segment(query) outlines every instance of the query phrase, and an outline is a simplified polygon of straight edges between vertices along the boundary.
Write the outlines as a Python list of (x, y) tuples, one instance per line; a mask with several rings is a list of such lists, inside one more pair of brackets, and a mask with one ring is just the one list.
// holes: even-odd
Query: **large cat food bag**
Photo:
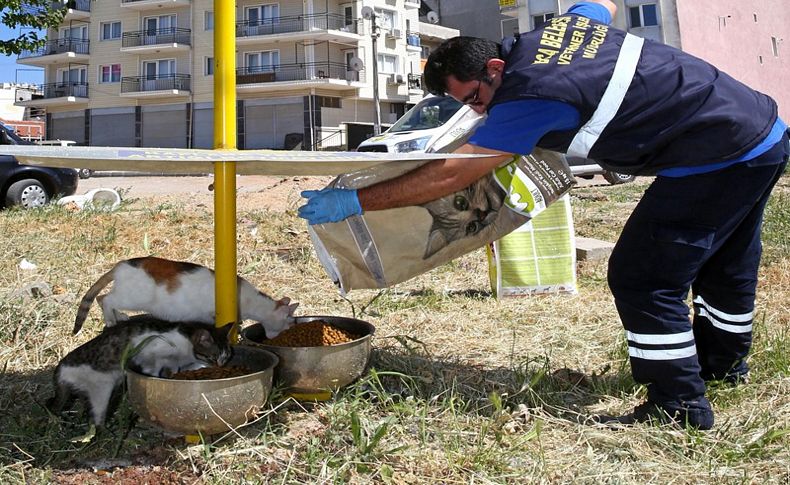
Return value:
[[(537, 149), (531, 155), (515, 157), (465, 189), (422, 205), (378, 211), (369, 211), (359, 216), (353, 216), (341, 222), (309, 226), (309, 232), (319, 259), (330, 277), (339, 287), (342, 295), (353, 289), (385, 288), (426, 272), (460, 256), (482, 247), (522, 226), (570, 190), (575, 179), (563, 157), (558, 153)], [(398, 176), (426, 162), (392, 162), (338, 176), (329, 186), (341, 188), (360, 188)], [(474, 126), (449, 131), (438, 152), (451, 152), (466, 141), (473, 131)]]
[(570, 200), (570, 196), (566, 194), (553, 204), (534, 218), (508, 234), (488, 245), (489, 274), (492, 291), (497, 298), (529, 295), (541, 293), (576, 293), (576, 250)]

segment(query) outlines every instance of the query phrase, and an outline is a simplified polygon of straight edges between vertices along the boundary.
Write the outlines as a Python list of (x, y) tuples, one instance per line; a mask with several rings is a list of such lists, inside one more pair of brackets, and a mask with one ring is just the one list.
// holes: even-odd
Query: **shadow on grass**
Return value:
[(592, 375), (564, 368), (554, 368), (546, 356), (527, 358), (511, 367), (483, 367), (459, 361), (439, 360), (421, 353), (416, 341), (401, 341), (401, 349), (395, 346), (375, 349), (371, 361), (372, 373), (376, 379), (364, 378), (360, 384), (371, 397), (397, 400), (409, 397), (429, 401), (453, 401), (455, 405), (462, 403), (462, 412), (486, 416), (491, 415), (499, 405), (493, 405), (494, 400), (513, 408), (521, 404), (531, 408), (538, 408), (552, 416), (577, 422), (586, 414), (585, 407), (595, 404), (607, 397), (632, 394), (637, 386), (634, 382), (627, 366), (617, 369), (604, 369)]

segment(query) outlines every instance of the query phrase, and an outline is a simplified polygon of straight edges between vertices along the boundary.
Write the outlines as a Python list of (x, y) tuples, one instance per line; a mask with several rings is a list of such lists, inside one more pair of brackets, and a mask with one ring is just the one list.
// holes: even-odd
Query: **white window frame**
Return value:
[[(660, 15), (658, 5), (657, 3), (645, 3), (629, 7), (628, 17), (629, 27), (631, 28), (635, 28), (656, 27), (660, 26)], [(644, 6), (653, 6), (655, 9), (656, 24), (645, 25), (644, 16)], [(639, 19), (640, 25), (637, 26), (633, 25), (633, 21), (632, 13), (633, 9), (638, 9), (639, 15)]]
[[(120, 63), (115, 63), (111, 64), (107, 64), (99, 65), (97, 70), (98, 78), (98, 83), (102, 84), (106, 84), (119, 83), (122, 77), (122, 67)], [(102, 71), (104, 67), (109, 68), (109, 80), (104, 80)], [(118, 80), (113, 80), (112, 76), (113, 70), (113, 66), (118, 66)]]
[(204, 56), (204, 76), (213, 76), (214, 74), (214, 57), (212, 56)]
[(398, 29), (398, 19), (397, 12), (392, 10), (377, 8), (375, 8), (375, 12), (377, 20), (377, 26), (382, 30), (386, 31), (396, 29)]
[(150, 80), (146, 77), (148, 76), (146, 66), (150, 64), (156, 65), (156, 72), (153, 79), (160, 79), (161, 73), (160, 67), (160, 63), (167, 62), (170, 67), (168, 68), (171, 72), (167, 74), (173, 75), (177, 73), (177, 64), (175, 58), (166, 58), (162, 59), (147, 60), (142, 61), (141, 68), (142, 77), (146, 80)]
[[(56, 78), (58, 83), (67, 84), (72, 83), (87, 84), (87, 66), (81, 66), (79, 67), (65, 68), (61, 68), (57, 69)], [(70, 79), (70, 71), (77, 71), (79, 80), (75, 81)], [(64, 74), (69, 74), (68, 79), (64, 79)]]
[(214, 12), (210, 10), (208, 10), (204, 12), (204, 30), (206, 31), (210, 31), (214, 30), (214, 25), (215, 19)]
[[(384, 53), (378, 53), (378, 57), (377, 61), (378, 71), (381, 74), (399, 74), (399, 59), (397, 55)], [(393, 70), (388, 70), (386, 65), (388, 60), (390, 60), (393, 66)]]
[[(79, 40), (89, 40), (88, 29), (88, 25), (78, 25), (80, 26), (66, 27), (62, 27), (59, 32), (59, 38), (64, 39), (69, 38)], [(76, 30), (82, 31), (80, 36), (70, 36), (71, 32)]]
[[(533, 30), (544, 24), (553, 18), (557, 16), (557, 12), (546, 12), (530, 16), (530, 22), (532, 22), (532, 27), (531, 25), (532, 30)], [(541, 19), (540, 24), (535, 20)]]
[(249, 13), (252, 11), (258, 11), (257, 25), (265, 24), (268, 19), (270, 23), (279, 23), (280, 13), (280, 7), (279, 3), (269, 3), (265, 4), (261, 4), (247, 7), (244, 10), (244, 18), (251, 26)]
[[(113, 21), (101, 22), (99, 26), (99, 41), (106, 41), (117, 40), (122, 38), (122, 25), (121, 21), (117, 21)], [(109, 27), (110, 31), (110, 37), (105, 37), (105, 27)], [(117, 24), (118, 28), (117, 36), (114, 35), (114, 31), (113, 27)]]
[[(253, 72), (272, 72), (280, 66), (280, 49), (275, 49), (273, 50), (260, 51), (244, 52), (244, 68), (248, 71), (250, 67), (255, 67), (259, 70)], [(249, 60), (256, 55), (258, 59), (258, 64), (255, 66), (251, 66)], [(263, 64), (264, 56), (268, 57), (269, 64)], [(261, 67), (265, 65), (269, 66), (270, 70), (265, 70)]]

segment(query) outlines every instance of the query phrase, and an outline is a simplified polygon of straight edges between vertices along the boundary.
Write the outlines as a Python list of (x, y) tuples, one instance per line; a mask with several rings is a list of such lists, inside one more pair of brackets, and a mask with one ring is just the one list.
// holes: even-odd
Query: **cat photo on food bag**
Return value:
[[(94, 300), (98, 300), (102, 310), (105, 323), (109, 327), (129, 318), (122, 311), (140, 311), (165, 321), (190, 321), (206, 323), (215, 323), (215, 272), (207, 267), (188, 262), (175, 261), (149, 256), (120, 261), (113, 268), (98, 279), (82, 298), (77, 314), (73, 331), (75, 335), (80, 331)], [(295, 321), (294, 312), (299, 305), (286, 297), (276, 300), (258, 290), (251, 283), (237, 276), (239, 316), (242, 320), (247, 319), (253, 320), (263, 325), (268, 338), (276, 337), (279, 333), (293, 325)], [(112, 289), (102, 296), (98, 294), (112, 282)]]
[(461, 239), (469, 237), (482, 237), (480, 234), (496, 221), (499, 211), (503, 204), (504, 193), (492, 176), (488, 176), (481, 179), (464, 189), (449, 195), (421, 205), (431, 214), (432, 222), (423, 259), (427, 259), (442, 249)]

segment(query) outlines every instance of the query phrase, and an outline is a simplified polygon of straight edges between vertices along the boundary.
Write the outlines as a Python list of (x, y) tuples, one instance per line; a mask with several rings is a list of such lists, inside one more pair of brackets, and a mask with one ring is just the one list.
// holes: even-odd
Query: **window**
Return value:
[(656, 4), (643, 4), (636, 7), (630, 7), (629, 10), (631, 25), (632, 28), (654, 26), (658, 26), (658, 17)]
[(214, 73), (214, 57), (205, 57), (204, 68), (204, 75), (209, 76), (213, 75)]
[(279, 56), (279, 51), (261, 51), (263, 52), (248, 53), (245, 55), (246, 65), (246, 69), (248, 73), (261, 72), (270, 72), (279, 66), (280, 61)]
[(397, 28), (396, 23), (395, 12), (388, 10), (375, 9), (375, 13), (377, 17), (377, 24), (380, 29), (385, 30), (391, 30)]
[(517, 18), (508, 18), (501, 21), (501, 37), (503, 38), (513, 36), (519, 32), (519, 26)]
[(431, 51), (430, 47), (426, 46), (422, 46), (421, 55), (421, 59), (427, 59), (429, 56), (431, 52)]
[(121, 21), (114, 21), (112, 22), (104, 22), (100, 24), (100, 40), (112, 40), (121, 38)]
[(176, 71), (176, 64), (175, 59), (162, 59), (164, 60), (148, 61), (143, 62), (143, 69), (144, 75), (147, 80), (154, 80), (160, 78), (172, 77)]
[(337, 97), (332, 97), (320, 96), (318, 104), (323, 108), (342, 108), (341, 98)]
[(88, 26), (77, 26), (75, 27), (68, 27), (60, 29), (60, 39), (83, 40), (88, 40)]
[(158, 34), (163, 34), (175, 32), (175, 28), (177, 27), (177, 18), (175, 14), (170, 15), (165, 15), (153, 17), (148, 17), (143, 20), (144, 30), (146, 31), (146, 35), (150, 36), (154, 36)]
[(111, 65), (99, 65), (99, 83), (115, 83), (120, 82), (121, 76), (121, 64), (113, 64)]
[(78, 68), (60, 69), (58, 71), (57, 78), (60, 83), (67, 84), (83, 84), (87, 83), (87, 68), (83, 67)]
[(261, 5), (253, 7), (249, 7), (245, 9), (245, 16), (250, 26), (253, 26), (268, 23), (273, 23), (279, 20), (279, 4), (268, 4), (266, 5)]
[[(533, 29), (536, 29), (540, 27), (556, 15), (552, 12), (532, 16), (533, 25)], [(513, 35), (512, 34), (507, 35)]]
[(214, 30), (214, 12), (212, 11), (205, 11), (204, 14), (204, 30), (208, 31), (210, 30)]
[(378, 54), (378, 61), (377, 65), (379, 73), (390, 74), (397, 73), (397, 56), (385, 54)]

